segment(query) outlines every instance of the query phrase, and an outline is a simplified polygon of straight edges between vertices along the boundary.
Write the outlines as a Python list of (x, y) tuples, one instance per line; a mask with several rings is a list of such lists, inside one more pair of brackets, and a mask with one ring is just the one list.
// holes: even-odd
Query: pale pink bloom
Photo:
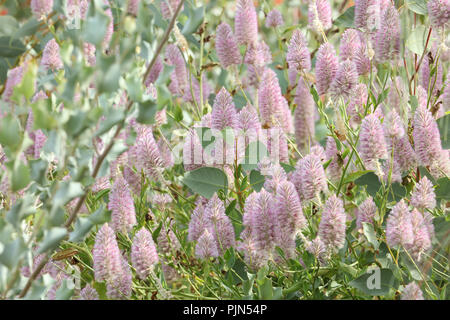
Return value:
[(387, 148), (385, 140), (384, 135), (383, 129), (379, 119), (374, 113), (368, 115), (363, 119), (360, 130), (359, 149), (361, 157), (367, 169), (372, 170), (376, 170), (376, 162), (380, 159), (387, 159)]
[(216, 39), (215, 46), (218, 58), (223, 68), (226, 68), (231, 65), (235, 64), (237, 65), (241, 63), (241, 57), (237, 43), (234, 35), (230, 26), (227, 23), (223, 22), (216, 28)]
[(295, 29), (289, 43), (287, 51), (286, 58), (289, 68), (294, 70), (301, 71), (307, 71), (311, 69), (311, 61), (310, 54), (308, 48), (308, 44), (301, 30)]
[(420, 288), (417, 284), (416, 282), (412, 282), (405, 286), (401, 295), (401, 300), (424, 300), (423, 294)]
[(322, 95), (327, 93), (331, 83), (335, 77), (338, 67), (338, 59), (334, 47), (329, 42), (325, 42), (318, 49), (315, 69), (316, 75), (316, 85), (318, 94)]
[(427, 3), (428, 12), (431, 26), (434, 28), (442, 28), (449, 25), (450, 17), (450, 1), (446, 0), (429, 0)]
[(334, 98), (342, 97), (345, 99), (349, 98), (354, 90), (358, 83), (358, 76), (354, 62), (347, 60), (340, 63), (337, 71), (336, 75), (331, 83), (329, 91)]
[(363, 227), (362, 223), (364, 222), (368, 223), (373, 224), (375, 215), (377, 210), (376, 204), (374, 203), (373, 199), (370, 195), (367, 199), (360, 204), (357, 210), (357, 216), (356, 223), (357, 229), (362, 229)]
[(32, 12), (36, 19), (41, 20), (46, 17), (52, 12), (53, 6), (53, 0), (31, 0), (30, 5)]
[(381, 15), (380, 27), (376, 34), (375, 47), (376, 59), (380, 62), (384, 62), (394, 60), (396, 59), (400, 51), (400, 35), (401, 35), (399, 14), (393, 3), (385, 9)]
[(435, 193), (433, 189), (433, 185), (429, 179), (425, 175), (416, 185), (411, 196), (411, 205), (416, 208), (420, 210), (429, 209), (431, 210), (435, 208), (436, 204)]
[(265, 25), (267, 28), (280, 26), (284, 24), (284, 21), (282, 16), (280, 12), (276, 9), (272, 9), (267, 15), (265, 22)]
[(55, 39), (50, 39), (52, 40), (48, 41), (43, 51), (42, 57), (41, 64), (44, 68), (46, 70), (50, 69), (54, 71), (63, 68), (63, 63), (60, 56), (60, 49), (58, 44)]
[(134, 202), (127, 183), (121, 175), (119, 175), (116, 180), (109, 195), (108, 209), (112, 211), (111, 222), (111, 226), (115, 232), (120, 232), (124, 233), (129, 232), (136, 223), (136, 215), (135, 211)]
[(345, 243), (346, 217), (344, 209), (342, 200), (335, 196), (337, 195), (332, 195), (326, 202), (323, 209), (321, 219), (319, 226), (318, 234), (325, 246), (330, 247), (334, 249), (339, 249), (343, 247)]
[(332, 13), (331, 6), (329, 0), (312, 0), (309, 2), (308, 13), (308, 26), (315, 32), (319, 34), (331, 28), (332, 24)]
[(236, 109), (231, 95), (223, 86), (216, 96), (211, 113), (211, 129), (223, 130), (227, 127), (234, 129), (238, 127), (237, 120)]
[(398, 245), (404, 246), (411, 244), (414, 240), (413, 226), (412, 223), (411, 214), (405, 201), (403, 199), (393, 207), (387, 219), (386, 226), (386, 237), (387, 243), (390, 247), (394, 247)]
[(296, 93), (294, 101), (297, 106), (294, 112), (294, 125), (296, 141), (297, 144), (300, 149), (303, 150), (308, 146), (313, 144), (315, 135), (315, 104), (312, 96), (309, 89), (303, 81), (300, 81), (297, 86)]
[(131, 261), (133, 266), (136, 270), (138, 277), (143, 280), (148, 277), (154, 265), (159, 261), (158, 256), (154, 242), (151, 233), (147, 229), (143, 228), (137, 232), (133, 239), (131, 250)]
[(254, 43), (257, 41), (258, 33), (258, 24), (256, 10), (252, 0), (237, 0), (236, 3), (235, 26), (235, 33), (237, 40), (239, 44), (244, 44), (249, 45)]

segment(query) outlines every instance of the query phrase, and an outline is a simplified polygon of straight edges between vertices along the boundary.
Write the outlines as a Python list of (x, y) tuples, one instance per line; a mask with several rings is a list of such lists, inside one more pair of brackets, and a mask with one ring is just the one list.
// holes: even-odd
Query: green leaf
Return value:
[(13, 192), (15, 192), (24, 188), (29, 184), (31, 180), (30, 175), (30, 167), (26, 165), (21, 161), (20, 161), (19, 165), (15, 166), (14, 166), (11, 179), (11, 188)]
[(405, 1), (408, 8), (409, 9), (414, 12), (418, 14), (425, 15), (427, 15), (428, 12), (427, 7), (427, 1), (425, 0), (407, 0)]
[(265, 180), (265, 176), (260, 174), (260, 172), (256, 170), (252, 170), (250, 173), (250, 184), (253, 188), (255, 191), (259, 192), (262, 188), (264, 184)]
[(17, 237), (16, 239), (6, 243), (3, 243), (3, 250), (0, 256), (0, 263), (11, 269), (16, 265), (24, 253), (25, 253), (26, 247), (22, 237)]
[(17, 39), (21, 38), (35, 34), (41, 22), (35, 19), (36, 18), (32, 18), (26, 22), (14, 33), (13, 37)]
[(259, 285), (258, 284), (259, 299), (266, 300), (271, 300), (273, 297), (273, 293), (272, 280), (268, 278), (265, 278), (263, 283)]
[(103, 134), (109, 130), (114, 126), (119, 123), (125, 119), (125, 113), (123, 109), (112, 109), (112, 108), (108, 110), (105, 120), (101, 122), (100, 126), (95, 135), (99, 136)]
[(21, 41), (17, 39), (13, 39), (12, 37), (8, 36), (3, 36), (1, 37), (0, 38), (0, 56), (3, 57), (16, 57), (20, 55), (25, 52), (26, 48)]
[(437, 120), (439, 130), (441, 139), (442, 148), (445, 149), (450, 149), (450, 113), (442, 117)]
[(83, 24), (82, 35), (83, 40), (87, 42), (91, 43), (99, 47), (104, 39), (104, 38), (110, 18), (106, 13), (99, 11), (95, 11), (95, 15), (87, 17)]
[(398, 202), (399, 201), (406, 196), (407, 192), (406, 188), (401, 185), (400, 183), (396, 182), (391, 185), (391, 190), (389, 190), (388, 197), (388, 201), (394, 201)]
[(185, 35), (189, 35), (196, 31), (200, 25), (203, 21), (204, 17), (204, 7), (194, 8), (189, 4), (191, 3), (185, 3), (185, 6), (187, 6), (188, 14), (187, 13), (188, 18), (182, 30), (182, 34)]
[(138, 104), (138, 115), (136, 120), (140, 123), (147, 124), (153, 124), (154, 122), (154, 118), (157, 111), (157, 107), (156, 103), (150, 100), (146, 101)]
[(410, 32), (408, 37), (406, 41), (406, 47), (414, 53), (420, 55), (423, 53), (425, 46), (427, 35), (428, 32), (426, 27), (423, 25), (418, 25), (415, 29)]
[(201, 168), (187, 172), (184, 176), (183, 183), (191, 189), (195, 193), (197, 193), (209, 199), (219, 190), (223, 189), (225, 190), (228, 186), (228, 180), (226, 174), (221, 170), (217, 168), (209, 167), (203, 167)]
[(377, 193), (381, 186), (381, 185), (377, 176), (372, 172), (368, 172), (355, 180), (355, 184), (361, 186), (366, 186), (366, 189), (370, 196), (371, 195), (374, 199)]
[(364, 170), (366, 171), (361, 171), (353, 172), (347, 175), (345, 179), (344, 180), (344, 184), (352, 182), (364, 175), (372, 171), (368, 170)]
[(435, 189), (436, 197), (438, 199), (446, 200), (450, 200), (450, 179), (446, 178), (441, 178), (437, 180), (437, 185)]
[(363, 222), (363, 230), (364, 234), (368, 241), (373, 246), (375, 250), (377, 250), (379, 246), (379, 242), (377, 241), (377, 237), (375, 232), (373, 224), (365, 222)]
[(335, 24), (340, 27), (348, 28), (352, 28), (354, 25), (354, 21), (355, 7), (353, 6), (348, 9), (341, 15), (335, 20)]
[(55, 296), (55, 300), (70, 300), (74, 293), (74, 285), (71, 281), (73, 280), (65, 279), (64, 279), (61, 286), (56, 290)]
[(349, 283), (352, 287), (356, 288), (368, 295), (374, 296), (378, 296), (387, 295), (391, 288), (394, 289), (398, 288), (398, 280), (394, 277), (393, 272), (389, 269), (375, 269), (370, 272), (369, 271), (361, 276), (354, 280)]
[(295, 167), (285, 163), (280, 162), (280, 165), (285, 171), (287, 173), (294, 171), (295, 171)]
[(37, 252), (39, 254), (53, 249), (57, 247), (61, 241), (62, 240), (66, 237), (67, 233), (67, 232), (66, 228), (60, 227), (54, 227), (49, 230), (46, 230), (44, 238)]
[(195, 129), (199, 138), (200, 141), (203, 149), (207, 148), (210, 144), (214, 142), (216, 138), (213, 134), (213, 131), (208, 127), (196, 127)]
[(25, 72), (20, 83), (14, 88), (13, 93), (11, 100), (19, 104), (21, 103), (22, 97), (25, 97), (26, 101), (30, 101), (30, 100), (35, 93), (36, 80), (38, 69), (37, 63), (34, 61), (27, 63), (27, 67)]
[(0, 142), (3, 146), (7, 146), (16, 151), (20, 144), (21, 140), (21, 132), (20, 125), (17, 119), (11, 115), (8, 115), (0, 120)]
[(18, 23), (16, 19), (12, 16), (8, 15), (4, 16), (0, 16), (0, 35), (5, 36), (10, 36), (16, 31), (18, 27)]

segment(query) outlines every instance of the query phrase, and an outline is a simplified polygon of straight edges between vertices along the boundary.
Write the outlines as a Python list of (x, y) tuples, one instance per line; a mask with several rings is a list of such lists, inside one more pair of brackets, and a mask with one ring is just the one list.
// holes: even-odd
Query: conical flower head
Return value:
[(367, 168), (370, 168), (370, 170), (375, 170), (376, 164), (377, 159), (387, 159), (387, 148), (382, 127), (379, 118), (373, 113), (364, 118), (361, 125), (360, 134), (360, 153), (361, 157), (365, 164)]
[(117, 243), (114, 232), (107, 224), (104, 224), (101, 229), (97, 233), (93, 250), (93, 266), (95, 279), (97, 282), (101, 282), (105, 281), (107, 286), (107, 295), (111, 298), (118, 298), (130, 296), (131, 292), (131, 286), (126, 285), (131, 282), (129, 266), (128, 265), (122, 256)]
[(308, 88), (304, 82), (300, 81), (297, 86), (296, 93), (294, 101), (297, 106), (294, 112), (294, 128), (295, 132), (296, 142), (298, 146), (301, 150), (305, 150), (309, 146), (313, 144), (315, 135), (315, 104), (312, 96)]
[(128, 12), (133, 15), (136, 16), (137, 16), (137, 14), (139, 7), (140, 0), (130, 0), (128, 4)]
[(223, 68), (227, 68), (229, 66), (234, 64), (238, 65), (241, 61), (241, 56), (237, 44), (235, 37), (231, 28), (227, 23), (223, 22), (217, 27), (216, 34), (216, 39), (215, 46), (218, 58)]
[(133, 162), (139, 174), (143, 171), (147, 177), (159, 178), (158, 174), (158, 170), (163, 167), (163, 162), (160, 151), (156, 142), (153, 135), (152, 128), (147, 126), (139, 126), (135, 144), (129, 151), (131, 158), (132, 164)]
[(291, 69), (299, 71), (303, 70), (307, 71), (311, 69), (311, 61), (310, 54), (308, 48), (308, 44), (301, 30), (295, 29), (289, 43), (286, 56), (286, 59), (288, 63), (289, 69)]
[[(437, 63), (437, 69), (433, 76), (430, 78), (431, 73), (430, 66), (430, 58), (427, 56), (424, 58), (420, 67), (420, 82), (421, 86), (425, 89), (425, 92), (432, 91), (433, 94), (436, 94), (438, 90), (440, 90), (442, 86), (443, 70), (442, 63)], [(435, 54), (433, 58), (437, 58)]]
[(411, 219), (414, 237), (414, 239), (411, 244), (406, 244), (405, 248), (411, 255), (416, 261), (421, 262), (423, 259), (423, 255), (431, 249), (431, 238), (427, 227), (427, 223), (424, 218), (423, 214), (416, 209), (413, 209), (411, 213)]
[(333, 182), (337, 181), (341, 178), (342, 170), (342, 163), (340, 163), (340, 159), (339, 154), (337, 147), (336, 142), (333, 137), (329, 136), (327, 139), (325, 152), (326, 154), (326, 159), (331, 161), (328, 166), (326, 170), (327, 173), (330, 178)]
[(415, 150), (420, 164), (424, 166), (431, 166), (438, 160), (441, 155), (441, 150), (442, 150), (439, 130), (437, 124), (430, 111), (426, 109), (426, 107), (419, 106), (416, 110), (414, 117), (414, 128), (413, 133)]
[(331, 6), (329, 0), (312, 0), (309, 2), (308, 13), (308, 27), (316, 33), (319, 34), (331, 28), (332, 24), (332, 13)]
[(362, 229), (363, 227), (362, 223), (364, 222), (373, 224), (373, 222), (377, 209), (376, 205), (373, 200), (374, 199), (370, 196), (363, 202), (362, 202), (358, 208), (357, 213), (357, 218), (356, 223), (357, 229)]
[(358, 76), (355, 64), (351, 60), (347, 60), (340, 63), (335, 77), (331, 83), (330, 87), (330, 91), (331, 95), (335, 98), (339, 97), (348, 98), (351, 96), (352, 92), (358, 84)]
[(206, 229), (205, 229), (202, 234), (199, 238), (195, 248), (195, 254), (197, 258), (201, 259), (205, 259), (211, 257), (218, 257), (219, 255), (216, 242), (214, 238), (210, 232)]
[(390, 247), (394, 247), (400, 245), (404, 246), (410, 244), (414, 241), (414, 236), (411, 215), (407, 205), (403, 199), (393, 207), (387, 219), (386, 226), (386, 237), (387, 243)]
[(233, 226), (230, 219), (225, 213), (225, 208), (222, 201), (218, 197), (216, 193), (210, 200), (207, 205), (205, 214), (210, 221), (209, 225), (211, 234), (213, 235), (217, 244), (220, 254), (224, 253), (226, 249), (235, 245), (235, 235)]
[[(170, 20), (175, 12), (181, 0), (162, 0), (160, 5), (161, 7), (161, 13), (164, 19)], [(180, 11), (182, 11), (184, 7), (184, 3), (180, 9)]]
[(255, 241), (255, 247), (257, 250), (270, 251), (273, 249), (275, 241), (277, 240), (278, 236), (276, 232), (277, 228), (276, 221), (277, 223), (276, 215), (274, 209), (274, 201), (273, 196), (264, 189), (261, 189), (256, 200), (255, 210), (253, 211), (252, 224), (251, 223), (252, 236)]
[(169, 89), (173, 94), (182, 95), (188, 86), (188, 74), (183, 56), (181, 52), (175, 44), (170, 44), (166, 46), (165, 55), (167, 64), (174, 67), (174, 72), (170, 75), (171, 82), (169, 86)]
[(236, 109), (231, 96), (229, 92), (223, 87), (216, 96), (215, 99), (211, 114), (211, 121), (212, 129), (222, 130), (228, 127), (234, 129), (238, 127), (237, 120)]
[(4, 93), (3, 91), (2, 97), (5, 101), (9, 102), (11, 97), (13, 94), (14, 88), (22, 82), (23, 77), (24, 73), (26, 70), (26, 66), (22, 65), (24, 66), (19, 66), (11, 69), (8, 71), (7, 78), (4, 88)]
[(347, 29), (343, 34), (341, 40), (339, 51), (339, 56), (342, 62), (348, 59), (351, 60), (356, 56), (358, 51), (359, 51), (361, 45), (360, 41), (360, 37), (357, 30), (353, 29)]
[(108, 49), (109, 48), (109, 44), (111, 40), (112, 36), (114, 32), (114, 20), (111, 8), (107, 8), (105, 11), (106, 15), (109, 17), (109, 21), (104, 38), (102, 42), (102, 46), (104, 49)]
[(267, 68), (263, 76), (261, 85), (258, 91), (259, 107), (263, 128), (281, 127), (287, 132), (291, 131), (292, 127), (291, 119), (289, 119), (290, 113), (286, 100), (282, 95), (280, 86), (275, 72), (271, 69)]
[(155, 82), (158, 78), (160, 74), (164, 67), (162, 59), (160, 56), (158, 56), (147, 77), (145, 81), (145, 86), (149, 88), (150, 84)]
[(99, 296), (96, 290), (93, 288), (88, 284), (81, 290), (79, 296), (79, 300), (99, 300)]
[(420, 288), (417, 284), (416, 282), (410, 282), (403, 290), (401, 296), (401, 300), (424, 300), (423, 294)]
[(356, 28), (361, 28), (367, 31), (371, 31), (379, 27), (379, 21), (381, 17), (380, 13), (382, 11), (381, 7), (380, 0), (355, 0), (355, 18), (354, 20)]
[(425, 175), (415, 187), (413, 192), (411, 196), (411, 205), (416, 208), (420, 210), (429, 209), (431, 210), (435, 208), (436, 204), (435, 193), (433, 189), (433, 185), (429, 179)]
[(60, 53), (60, 49), (58, 44), (55, 39), (51, 39), (46, 45), (43, 51), (42, 57), (41, 64), (45, 70), (52, 69), (50, 70), (55, 70), (63, 68), (63, 64), (61, 60)]
[(206, 204), (201, 201), (197, 203), (196, 207), (192, 213), (188, 228), (188, 241), (197, 241), (202, 234), (205, 229), (210, 228), (210, 222), (211, 222), (208, 218), (205, 213), (205, 208)]
[(319, 95), (326, 94), (336, 74), (338, 67), (338, 59), (333, 45), (328, 42), (324, 42), (318, 49), (315, 69), (316, 73), (316, 81), (317, 91)]
[(236, 3), (235, 26), (235, 33), (238, 43), (241, 44), (251, 45), (257, 41), (258, 33), (258, 23), (256, 11), (252, 0), (237, 0)]
[(325, 246), (330, 247), (335, 249), (339, 249), (343, 247), (345, 243), (346, 217), (344, 209), (342, 200), (335, 196), (337, 195), (332, 195), (326, 202), (323, 209), (320, 223), (318, 233), (320, 238), (325, 245)]
[(133, 266), (136, 270), (136, 272), (140, 279), (144, 280), (150, 275), (151, 269), (158, 261), (158, 257), (156, 249), (152, 236), (148, 230), (144, 228), (138, 231), (133, 239), (131, 250), (131, 261)]
[(30, 5), (33, 14), (37, 20), (40, 20), (47, 16), (52, 12), (53, 6), (53, 0), (31, 0)]
[(295, 175), (296, 173), (299, 178), (299, 186), (295, 186), (300, 189), (299, 191), (302, 201), (305, 201), (313, 199), (318, 196), (321, 191), (327, 191), (327, 182), (325, 173), (320, 159), (317, 155), (309, 154), (301, 160), (297, 166)]
[(428, 12), (430, 21), (432, 27), (437, 29), (449, 25), (450, 17), (450, 2), (447, 0), (429, 0), (427, 3)]
[(306, 220), (303, 213), (300, 200), (294, 185), (290, 181), (284, 180), (279, 183), (276, 189), (275, 203), (275, 212), (282, 234), (287, 234), (293, 239), (295, 238), (295, 234), (306, 226)]
[(238, 128), (244, 131), (245, 132), (252, 131), (256, 134), (261, 128), (261, 123), (260, 123), (258, 115), (255, 108), (249, 104), (246, 105), (246, 106), (241, 109), (237, 116), (238, 120), (237, 122)]
[(115, 232), (120, 232), (125, 233), (129, 232), (136, 223), (136, 217), (134, 203), (132, 196), (129, 189), (128, 184), (123, 177), (119, 175), (114, 183), (111, 191), (109, 197), (108, 209), (112, 211), (111, 221), (111, 225)]
[(400, 37), (401, 33), (400, 28), (400, 21), (398, 12), (394, 5), (389, 5), (386, 9), (382, 14), (381, 24), (376, 34), (375, 49), (376, 57), (379, 62), (384, 62), (394, 60), (396, 59), (400, 51)]
[(265, 22), (265, 26), (268, 28), (272, 27), (276, 27), (280, 26), (284, 24), (284, 21), (282, 16), (280, 12), (276, 9), (272, 9), (267, 15)]

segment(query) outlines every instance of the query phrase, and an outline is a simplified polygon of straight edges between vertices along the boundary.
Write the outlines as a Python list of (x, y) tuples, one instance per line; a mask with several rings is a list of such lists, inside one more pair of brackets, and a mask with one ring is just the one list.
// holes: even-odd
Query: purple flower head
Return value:
[(355, 0), (355, 27), (364, 29), (367, 31), (371, 31), (374, 27), (377, 28), (381, 10), (380, 0)]
[(417, 284), (416, 282), (412, 282), (405, 286), (404, 288), (401, 295), (401, 300), (424, 300), (423, 294), (420, 288)]
[(398, 245), (404, 246), (412, 243), (414, 239), (413, 227), (411, 218), (411, 214), (405, 201), (403, 199), (393, 207), (387, 219), (386, 226), (386, 237), (387, 243), (390, 247), (394, 247)]
[(212, 129), (222, 130), (228, 127), (234, 129), (238, 127), (237, 119), (236, 110), (232, 97), (228, 91), (223, 87), (216, 96), (215, 99), (211, 114), (211, 121)]
[(414, 117), (414, 126), (413, 135), (416, 154), (420, 164), (424, 166), (431, 166), (438, 160), (441, 155), (441, 150), (442, 150), (439, 130), (437, 124), (430, 111), (424, 106), (419, 106), (416, 110)]
[(373, 224), (373, 222), (377, 209), (376, 205), (373, 200), (374, 199), (370, 196), (363, 202), (362, 202), (358, 208), (357, 213), (357, 218), (356, 223), (357, 229), (362, 229), (363, 227), (362, 223), (364, 222)]
[(155, 82), (158, 78), (164, 67), (162, 59), (160, 56), (158, 56), (147, 77), (145, 81), (145, 86), (148, 87), (151, 83), (155, 83)]
[(313, 154), (309, 154), (299, 161), (296, 167), (294, 174), (298, 177), (297, 184), (294, 182), (299, 193), (302, 201), (305, 201), (313, 199), (322, 191), (327, 191), (327, 182), (323, 166), (319, 157)]
[(361, 118), (359, 114), (363, 114), (364, 116), (365, 110), (365, 105), (367, 102), (368, 95), (367, 86), (361, 83), (356, 86), (355, 90), (351, 94), (347, 108), (347, 114), (349, 115), (350, 121), (352, 125), (357, 125), (361, 122)]
[(245, 132), (250, 139), (256, 139), (258, 133), (261, 128), (261, 124), (256, 110), (254, 107), (248, 104), (241, 109), (237, 116), (238, 121), (237, 122), (238, 128)]
[(131, 274), (128, 264), (122, 256), (117, 243), (114, 232), (107, 224), (104, 224), (101, 229), (97, 233), (93, 250), (93, 265), (95, 280), (99, 282), (105, 281), (107, 286), (107, 295), (111, 298), (116, 298), (129, 297), (131, 294)]
[(314, 240), (310, 241), (306, 246), (306, 250), (322, 263), (324, 262), (324, 260), (326, 252), (326, 247), (318, 235)]
[(358, 74), (354, 62), (347, 60), (340, 63), (335, 77), (331, 83), (330, 88), (330, 92), (334, 98), (339, 97), (349, 98), (358, 83)]
[(263, 128), (281, 127), (286, 132), (292, 132), (292, 120), (286, 99), (283, 97), (276, 74), (272, 69), (267, 68), (263, 76), (261, 85), (258, 91), (259, 103), (259, 107)]
[(394, 108), (389, 114), (384, 124), (386, 138), (389, 156), (394, 151), (394, 163), (398, 168), (400, 174), (405, 171), (409, 170), (416, 166), (417, 162), (416, 156), (407, 136), (405, 130), (403, 123), (400, 117)]
[(387, 148), (381, 123), (379, 119), (376, 115), (372, 113), (366, 116), (363, 120), (361, 125), (360, 134), (360, 153), (361, 157), (364, 162), (365, 166), (370, 170), (376, 170), (376, 163), (378, 159), (387, 159)]
[(159, 178), (158, 173), (158, 169), (162, 168), (164, 163), (159, 149), (153, 135), (152, 128), (147, 126), (139, 127), (135, 143), (130, 149), (129, 153), (132, 161), (136, 168), (138, 173), (142, 172), (148, 177)]
[(315, 33), (319, 34), (331, 28), (332, 24), (332, 12), (330, 2), (327, 0), (312, 0), (309, 2), (308, 13), (308, 24), (309, 28), (313, 30)]
[(431, 26), (434, 28), (442, 28), (449, 25), (450, 17), (450, 2), (447, 0), (429, 0), (427, 3), (428, 12)]
[(420, 210), (429, 209), (431, 210), (435, 208), (436, 204), (435, 194), (433, 189), (433, 185), (429, 179), (425, 175), (415, 187), (413, 192), (411, 196), (411, 205), (416, 208)]
[(166, 60), (168, 65), (174, 66), (174, 70), (170, 76), (171, 82), (169, 86), (169, 89), (173, 94), (182, 95), (188, 86), (188, 73), (185, 62), (183, 56), (181, 52), (176, 45), (172, 44), (166, 46), (165, 54)]
[(31, 0), (30, 6), (33, 14), (34, 15), (36, 19), (40, 20), (47, 16), (52, 12), (53, 6), (53, 0)]
[(102, 46), (104, 49), (108, 49), (109, 48), (109, 44), (111, 40), (112, 36), (114, 32), (114, 19), (112, 13), (111, 8), (107, 8), (105, 11), (106, 15), (108, 15), (109, 19), (109, 24), (108, 24), (104, 38), (102, 42)]
[(13, 95), (13, 91), (15, 87), (21, 83), (23, 78), (24, 72), (26, 70), (26, 66), (24, 64), (23, 66), (19, 66), (12, 69), (8, 71), (8, 74), (3, 94), (2, 96), (5, 101), (10, 101), (11, 96)]
[(96, 290), (93, 288), (88, 284), (81, 290), (79, 296), (79, 300), (99, 300), (99, 296)]
[(133, 15), (136, 16), (137, 16), (137, 14), (139, 7), (140, 0), (130, 0), (128, 4), (128, 12)]
[(327, 93), (331, 83), (335, 77), (338, 67), (338, 59), (334, 47), (328, 42), (324, 42), (318, 49), (315, 69), (316, 73), (316, 85), (318, 94), (322, 95)]
[[(428, 56), (424, 57), (424, 58), (420, 67), (420, 85), (424, 88), (426, 92), (433, 90), (433, 94), (436, 94), (437, 90), (440, 90), (442, 86), (443, 70), (442, 63), (437, 63), (437, 70), (434, 74), (432, 78), (430, 78), (430, 62)], [(433, 58), (436, 58), (435, 54)]]
[(251, 45), (257, 41), (258, 33), (258, 23), (256, 11), (252, 0), (237, 0), (236, 3), (235, 26), (235, 33), (238, 43), (241, 44)]
[(398, 12), (394, 5), (391, 4), (383, 11), (380, 26), (376, 34), (375, 43), (375, 49), (376, 57), (379, 62), (384, 62), (394, 60), (396, 59), (399, 53), (400, 49), (400, 37), (401, 33), (400, 28), (400, 21)]
[(276, 215), (274, 208), (274, 197), (264, 189), (261, 189), (255, 202), (255, 207), (253, 211), (251, 224), (252, 236), (255, 242), (255, 246), (256, 250), (269, 251), (273, 249), (278, 236), (276, 232), (277, 230), (276, 221), (277, 223)]
[(92, 44), (87, 42), (84, 42), (83, 45), (83, 51), (86, 62), (86, 64), (90, 66), (94, 66), (96, 63), (96, 49), (95, 45)]
[(52, 71), (63, 68), (63, 64), (61, 60), (60, 53), (60, 49), (58, 44), (55, 39), (50, 39), (52, 40), (48, 41), (43, 51), (42, 57), (41, 64), (45, 70), (51, 69)]
[(450, 111), (450, 78), (448, 75), (447, 79), (442, 97), (442, 101), (443, 105), (442, 107), (445, 112)]
[(360, 45), (356, 51), (354, 56), (353, 58), (353, 62), (355, 63), (358, 74), (359, 75), (365, 75), (369, 73), (371, 69), (371, 63), (368, 54), (367, 44), (361, 41)]
[(211, 257), (218, 257), (219, 255), (216, 242), (214, 238), (210, 232), (206, 229), (205, 229), (202, 234), (199, 238), (195, 248), (195, 254), (197, 258), (201, 259), (205, 259)]
[(272, 62), (272, 55), (270, 49), (267, 44), (263, 41), (259, 41), (252, 44), (248, 47), (247, 53), (244, 60), (247, 65), (248, 71), (249, 84), (255, 86), (257, 89), (259, 86), (261, 81), (267, 65)]
[(303, 213), (300, 200), (294, 185), (290, 181), (284, 180), (279, 183), (276, 189), (275, 204), (275, 214), (281, 229), (281, 233), (289, 235), (294, 240), (297, 232), (306, 227), (307, 223)]
[(301, 30), (295, 29), (289, 43), (287, 51), (286, 58), (289, 68), (295, 70), (299, 71), (303, 70), (307, 71), (311, 69), (311, 61), (310, 54), (308, 48), (308, 44)]
[(431, 240), (426, 221), (425, 220), (423, 214), (416, 209), (413, 209), (411, 213), (411, 219), (414, 237), (413, 242), (405, 245), (405, 249), (409, 252), (414, 259), (419, 262), (423, 260), (423, 254), (429, 251), (432, 247)]
[(277, 189), (281, 182), (287, 181), (287, 176), (283, 168), (278, 164), (273, 164), (269, 162), (268, 166), (261, 161), (258, 165), (258, 167), (261, 173), (267, 176), (264, 185), (264, 189), (272, 193), (276, 194)]
[(265, 26), (268, 28), (272, 27), (276, 27), (280, 26), (284, 24), (284, 21), (282, 16), (280, 12), (276, 9), (272, 9), (267, 15), (265, 22)]
[(230, 219), (225, 213), (225, 208), (223, 202), (218, 197), (216, 193), (210, 200), (206, 206), (205, 213), (207, 217), (210, 221), (209, 225), (210, 227), (210, 231), (214, 238), (217, 244), (220, 254), (224, 253), (226, 249), (235, 245), (235, 235), (233, 226)]
[(326, 202), (323, 209), (321, 219), (319, 226), (318, 234), (325, 246), (330, 247), (335, 249), (339, 249), (343, 247), (345, 243), (346, 217), (346, 213), (345, 213), (342, 200), (335, 196), (337, 195), (332, 195)]
[(314, 142), (315, 130), (315, 104), (312, 96), (307, 86), (303, 81), (299, 81), (294, 99), (294, 101), (297, 106), (294, 112), (294, 125), (296, 141), (298, 147), (302, 150), (306, 149), (310, 145)]
[(352, 61), (357, 54), (357, 53), (360, 49), (361, 45), (360, 40), (360, 35), (359, 35), (357, 30), (353, 29), (347, 29), (343, 34), (341, 40), (339, 51), (339, 56), (342, 62), (348, 59)]
[(133, 266), (136, 270), (137, 275), (140, 279), (144, 280), (150, 275), (151, 269), (158, 261), (158, 257), (156, 249), (152, 236), (148, 230), (143, 228), (137, 232), (133, 239), (131, 250), (131, 261)]
[[(175, 12), (181, 0), (162, 0), (161, 3), (161, 13), (164, 19), (170, 20)], [(180, 8), (181, 12), (183, 10), (184, 4), (183, 4), (181, 10)]]
[(209, 228), (210, 221), (209, 220), (205, 213), (205, 209), (206, 203), (199, 201), (191, 216), (191, 219), (189, 223), (188, 230), (188, 241), (197, 241), (202, 234), (205, 229)]
[(161, 230), (157, 238), (157, 244), (159, 252), (164, 255), (174, 255), (176, 251), (180, 249), (181, 245), (177, 237), (173, 231), (171, 230), (172, 226), (172, 224), (168, 225), (170, 226), (164, 226)]
[(237, 43), (232, 30), (230, 26), (227, 23), (223, 22), (217, 27), (216, 34), (216, 39), (215, 46), (218, 58), (223, 68), (227, 68), (229, 66), (234, 64), (238, 65), (241, 61), (241, 57)]
[(132, 196), (129, 189), (128, 184), (122, 176), (118, 175), (110, 193), (109, 198), (108, 209), (112, 211), (111, 221), (111, 225), (112, 229), (116, 232), (120, 232), (124, 233), (129, 232), (136, 223), (136, 217), (134, 203)]

